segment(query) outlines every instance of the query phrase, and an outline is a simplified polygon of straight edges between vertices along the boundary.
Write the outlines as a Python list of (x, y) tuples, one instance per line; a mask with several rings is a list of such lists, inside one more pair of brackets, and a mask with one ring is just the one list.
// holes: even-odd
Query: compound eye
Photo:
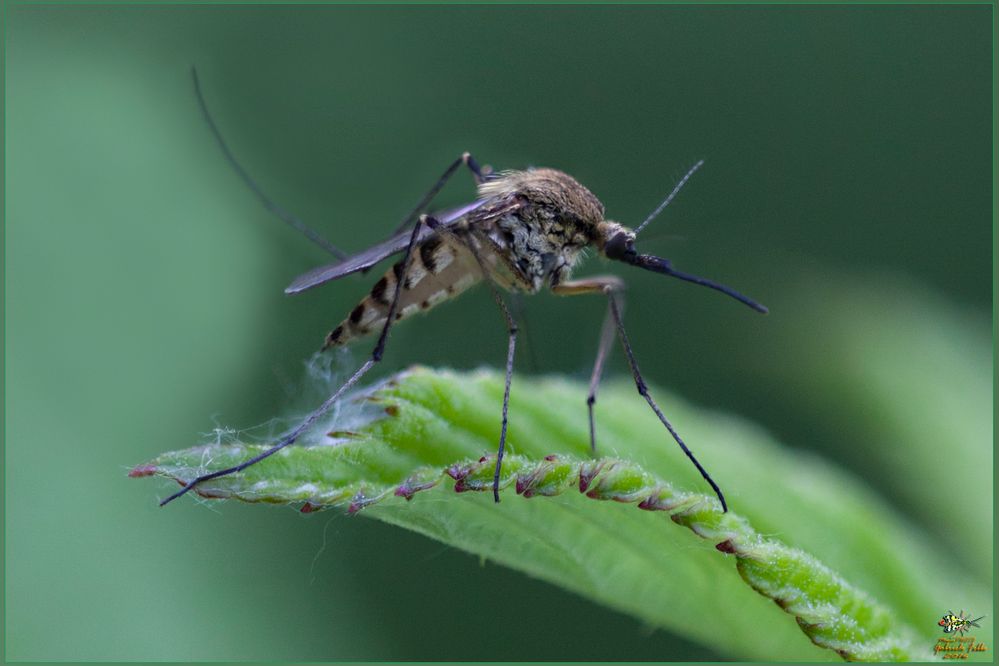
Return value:
[(633, 241), (625, 232), (618, 232), (605, 244), (604, 253), (609, 259), (616, 260), (621, 260), (625, 255), (634, 253)]

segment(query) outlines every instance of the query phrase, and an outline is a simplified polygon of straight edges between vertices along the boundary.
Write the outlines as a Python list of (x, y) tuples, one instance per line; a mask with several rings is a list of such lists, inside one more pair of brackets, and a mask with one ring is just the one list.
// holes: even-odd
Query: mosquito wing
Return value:
[[(408, 244), (411, 230), (397, 235), (362, 252), (347, 258), (341, 262), (320, 266), (299, 276), (285, 289), (285, 293), (290, 294), (298, 293), (329, 281), (369, 268), (385, 258), (404, 250)], [(425, 231), (420, 235), (426, 235)]]
[[(409, 243), (412, 234), (412, 230), (406, 230), (366, 250), (337, 263), (325, 265), (312, 270), (296, 278), (284, 291), (288, 294), (295, 294), (316, 286), (369, 268), (384, 259), (405, 250)], [(469, 204), (433, 216), (443, 225), (450, 225), (487, 203), (489, 199), (481, 199)], [(431, 234), (434, 231), (423, 225), (418, 242)]]

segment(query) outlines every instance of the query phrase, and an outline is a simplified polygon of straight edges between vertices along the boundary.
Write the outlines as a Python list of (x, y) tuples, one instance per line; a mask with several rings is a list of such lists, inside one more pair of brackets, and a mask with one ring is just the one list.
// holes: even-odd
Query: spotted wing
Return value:
[[(288, 294), (295, 294), (316, 286), (369, 268), (384, 259), (405, 250), (409, 243), (412, 234), (412, 230), (405, 230), (383, 242), (340, 262), (319, 267), (296, 278), (284, 291)], [(488, 199), (481, 199), (471, 203), (434, 216), (444, 226), (451, 225), (488, 202)], [(434, 232), (423, 225), (418, 243)]]

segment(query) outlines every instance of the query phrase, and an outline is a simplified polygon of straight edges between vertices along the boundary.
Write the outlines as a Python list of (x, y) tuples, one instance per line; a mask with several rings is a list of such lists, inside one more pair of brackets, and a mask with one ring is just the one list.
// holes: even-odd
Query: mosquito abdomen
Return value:
[[(463, 292), (481, 279), (481, 272), (472, 254), (464, 247), (439, 234), (433, 234), (422, 241), (413, 251), (407, 276), (401, 292), (395, 315), (396, 321), (430, 309), (436, 305)], [(376, 282), (369, 293), (327, 337), (324, 348), (346, 345), (354, 339), (379, 331), (385, 324), (403, 267), (401, 258)]]

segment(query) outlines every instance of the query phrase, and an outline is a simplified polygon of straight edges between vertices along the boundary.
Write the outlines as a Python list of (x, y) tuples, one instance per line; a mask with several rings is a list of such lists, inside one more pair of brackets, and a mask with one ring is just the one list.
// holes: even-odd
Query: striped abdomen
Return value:
[[(467, 248), (439, 234), (433, 234), (422, 241), (414, 250), (395, 316), (396, 320), (427, 310), (467, 289), (481, 278), (481, 271), (473, 255)], [(384, 326), (403, 266), (403, 260), (399, 259), (375, 284), (369, 293), (352, 311), (348, 317), (327, 336), (324, 348), (346, 344), (354, 339), (380, 330)]]

